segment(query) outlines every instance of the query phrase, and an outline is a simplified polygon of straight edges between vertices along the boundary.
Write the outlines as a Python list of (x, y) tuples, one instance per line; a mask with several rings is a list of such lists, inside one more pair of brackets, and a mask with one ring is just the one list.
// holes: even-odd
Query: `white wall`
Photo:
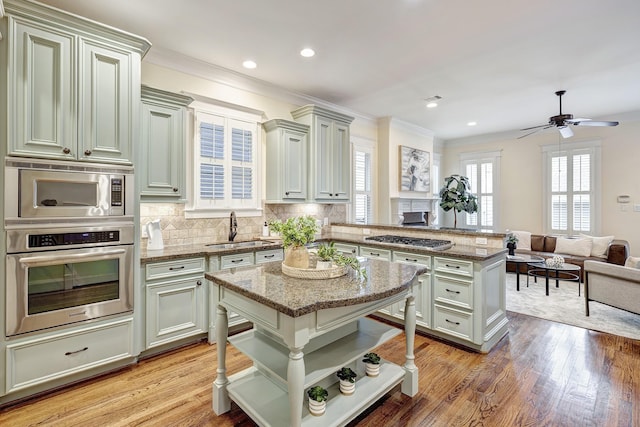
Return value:
[[(501, 151), (501, 179), (500, 188), (502, 204), (499, 215), (501, 222), (495, 231), (504, 231), (505, 229), (528, 230), (535, 233), (543, 233), (542, 204), (542, 145), (558, 144), (557, 132), (549, 130), (517, 140), (517, 134), (489, 136), (444, 143), (441, 170), (442, 177), (460, 172), (459, 158), (460, 154), (470, 152)], [(618, 127), (572, 127), (575, 134), (572, 138), (560, 141), (574, 142), (599, 140), (602, 146), (601, 221), (598, 235), (611, 235), (629, 241), (632, 255), (640, 255), (640, 212), (633, 212), (633, 204), (640, 205), (640, 120), (621, 121)], [(631, 200), (623, 212), (617, 201), (617, 195), (629, 195)], [(440, 213), (447, 218), (452, 217), (452, 212)]]

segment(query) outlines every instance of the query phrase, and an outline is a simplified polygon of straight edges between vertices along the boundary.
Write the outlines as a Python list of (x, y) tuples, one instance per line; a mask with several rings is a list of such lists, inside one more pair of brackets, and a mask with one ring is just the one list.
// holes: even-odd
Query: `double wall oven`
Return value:
[(6, 159), (5, 179), (6, 279), (6, 336), (12, 336), (133, 311), (134, 226), (133, 204), (134, 196), (133, 171), (130, 167), (48, 161), (44, 162), (31, 159)]

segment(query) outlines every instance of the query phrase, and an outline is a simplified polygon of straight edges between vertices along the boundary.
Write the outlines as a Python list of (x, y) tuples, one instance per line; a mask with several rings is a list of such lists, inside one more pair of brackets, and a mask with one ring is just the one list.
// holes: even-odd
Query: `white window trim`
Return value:
[[(463, 153), (459, 155), (461, 173), (463, 174), (466, 169), (466, 163), (473, 161), (474, 162), (490, 161), (494, 164), (493, 179), (493, 224), (490, 229), (496, 230), (501, 229), (500, 214), (501, 199), (500, 195), (501, 169), (501, 164), (502, 150), (497, 151), (481, 152), (475, 152)], [(466, 224), (467, 216), (466, 212), (461, 212), (458, 218), (458, 224), (462, 221)], [(475, 229), (482, 229), (480, 222), (480, 218), (478, 218), (478, 224)]]
[[(245, 107), (193, 94), (188, 94), (196, 100), (190, 104), (188, 118), (190, 122), (187, 149), (187, 202), (185, 208), (185, 218), (189, 219), (204, 218), (220, 218), (227, 217), (230, 211), (235, 211), (238, 217), (258, 217), (263, 215), (262, 203), (263, 161), (261, 153), (262, 141), (262, 130), (261, 123), (264, 115), (262, 111), (250, 109)], [(225, 117), (227, 119), (256, 123), (255, 136), (255, 151), (256, 161), (255, 165), (256, 193), (256, 205), (251, 207), (231, 207), (207, 208), (197, 207), (195, 203), (196, 182), (199, 178), (196, 163), (197, 112), (202, 112)]]
[[(571, 143), (551, 144), (542, 146), (542, 175), (543, 179), (542, 196), (543, 222), (544, 233), (559, 235), (551, 227), (550, 203), (551, 185), (549, 166), (550, 157), (555, 153), (566, 151), (571, 151), (591, 148), (593, 155), (591, 183), (592, 192), (591, 190), (592, 200), (591, 213), (592, 229), (590, 234), (599, 235), (601, 228), (601, 184), (602, 180), (601, 169), (601, 140), (595, 140), (593, 141), (587, 141)], [(571, 235), (570, 231), (567, 235)]]
[[(355, 159), (355, 150), (371, 153), (371, 168), (372, 172), (371, 181), (371, 223), (375, 223), (377, 216), (377, 178), (374, 172), (377, 170), (377, 141), (362, 137), (351, 135), (351, 159)], [(352, 222), (354, 221), (355, 209), (355, 172), (353, 168), (354, 161), (352, 160), (350, 164), (351, 183), (352, 187), (351, 191), (352, 197), (352, 201), (347, 206), (347, 218)]]

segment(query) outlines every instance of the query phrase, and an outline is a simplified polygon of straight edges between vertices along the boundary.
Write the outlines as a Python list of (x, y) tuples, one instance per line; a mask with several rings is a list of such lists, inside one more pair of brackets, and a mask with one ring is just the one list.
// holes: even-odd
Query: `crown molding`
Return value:
[(384, 119), (388, 121), (390, 128), (398, 129), (421, 136), (434, 138), (435, 135), (433, 131), (413, 124), (393, 117), (385, 117)]

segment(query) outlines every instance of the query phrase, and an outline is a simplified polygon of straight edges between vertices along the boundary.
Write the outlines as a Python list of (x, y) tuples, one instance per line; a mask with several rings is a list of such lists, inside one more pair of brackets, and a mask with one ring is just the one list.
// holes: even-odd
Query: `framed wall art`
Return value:
[(400, 191), (430, 192), (430, 153), (426, 151), (421, 150), (405, 146), (400, 146)]

